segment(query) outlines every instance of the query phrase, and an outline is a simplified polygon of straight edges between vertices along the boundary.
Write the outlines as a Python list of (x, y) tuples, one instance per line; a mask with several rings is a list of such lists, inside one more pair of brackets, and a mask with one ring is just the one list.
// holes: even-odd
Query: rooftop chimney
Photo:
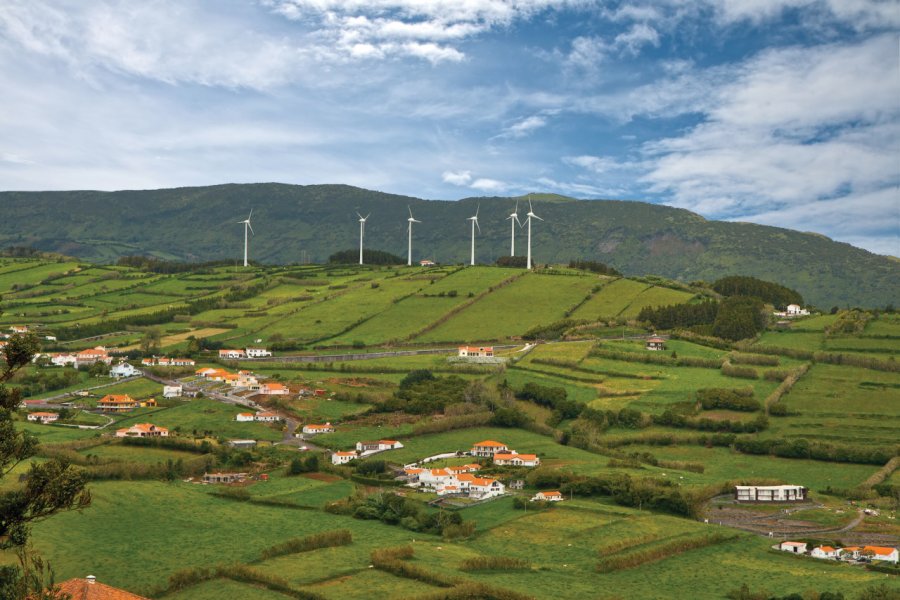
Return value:
[(95, 584), (96, 580), (96, 577), (92, 575), (87, 575), (86, 579), (89, 585), (90, 584)]

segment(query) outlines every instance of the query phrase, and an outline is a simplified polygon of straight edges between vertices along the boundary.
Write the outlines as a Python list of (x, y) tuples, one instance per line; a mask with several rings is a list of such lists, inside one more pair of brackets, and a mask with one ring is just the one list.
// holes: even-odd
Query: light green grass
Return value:
[(644, 290), (653, 287), (647, 284), (627, 279), (618, 279), (607, 284), (588, 301), (578, 308), (571, 316), (576, 319), (601, 320), (615, 318), (630, 306), (634, 299), (641, 294)]

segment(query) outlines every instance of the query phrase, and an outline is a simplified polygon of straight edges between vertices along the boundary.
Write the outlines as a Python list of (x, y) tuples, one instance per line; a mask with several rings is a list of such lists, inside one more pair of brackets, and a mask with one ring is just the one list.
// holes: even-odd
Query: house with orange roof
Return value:
[(652, 336), (647, 339), (645, 347), (647, 350), (658, 351), (666, 350), (665, 341), (663, 338), (656, 336)]
[(866, 546), (859, 552), (860, 556), (864, 556), (873, 560), (898, 563), (898, 549), (890, 547)]
[(419, 479), (419, 475), (424, 471), (424, 469), (412, 467), (409, 467), (404, 469), (408, 484), (414, 484), (418, 483)]
[(24, 334), (29, 332), (28, 326), (24, 325), (13, 325), (8, 329), (14, 334)]
[(516, 466), (535, 467), (540, 465), (540, 460), (536, 454), (519, 454), (515, 452), (505, 453), (494, 453), (493, 460), (494, 464), (500, 466)]
[(50, 355), (50, 361), (52, 365), (59, 366), (75, 366), (77, 363), (77, 358), (76, 354), (72, 353), (55, 353)]
[(458, 476), (462, 474), (470, 473), (475, 471), (480, 470), (481, 466), (476, 464), (469, 464), (465, 465), (447, 467), (446, 470)]
[(200, 368), (195, 371), (195, 374), (201, 377), (207, 378), (210, 374), (218, 371), (218, 369), (207, 367), (203, 367), (205, 368)]
[(499, 452), (504, 453), (509, 452), (509, 447), (505, 444), (491, 440), (486, 440), (474, 444), (470, 452), (474, 456), (493, 458), (494, 454)]
[(807, 551), (807, 544), (802, 542), (785, 541), (779, 544), (779, 549), (786, 552), (790, 552), (798, 554), (805, 554)]
[(219, 359), (225, 359), (229, 360), (240, 359), (247, 357), (245, 351), (241, 349), (220, 349), (218, 352)]
[(124, 428), (116, 430), (116, 437), (138, 437), (142, 438), (153, 437), (168, 437), (168, 428), (158, 426), (148, 423), (137, 423), (128, 428)]
[(260, 422), (275, 422), (280, 420), (281, 418), (277, 413), (270, 411), (259, 411), (254, 416), (254, 420)]
[(448, 485), (450, 484), (440, 487), (436, 492), (438, 496), (443, 496), (453, 494), (461, 494), (462, 492), (461, 487), (454, 485)]
[(251, 422), (255, 421), (255, 417), (254, 413), (244, 412), (242, 413), (238, 413), (235, 417), (235, 421), (240, 422)]
[(27, 419), (28, 421), (37, 422), (43, 424), (47, 424), (55, 422), (59, 417), (59, 413), (47, 412), (43, 412), (39, 411), (37, 412), (32, 412), (28, 414)]
[(458, 357), (463, 358), (487, 358), (495, 356), (493, 347), (487, 346), (488, 347), (466, 346), (460, 346), (458, 349)]
[(814, 558), (823, 559), (827, 559), (836, 560), (838, 557), (838, 553), (839, 549), (829, 546), (820, 546), (812, 549), (810, 556)]
[(349, 463), (350, 461), (355, 460), (358, 456), (356, 451), (340, 451), (332, 453), (331, 459), (333, 465), (340, 465)]
[(473, 478), (468, 485), (468, 493), (470, 498), (483, 499), (499, 496), (505, 493), (505, 488), (504, 484), (494, 479), (488, 478)]
[(556, 502), (563, 501), (563, 494), (559, 491), (543, 491), (535, 494), (531, 499), (531, 501), (539, 501)]
[(135, 409), (140, 406), (140, 402), (132, 398), (128, 395), (117, 395), (109, 394), (100, 399), (97, 404), (97, 408), (104, 412), (127, 412)]
[(82, 350), (76, 354), (76, 366), (80, 367), (92, 365), (97, 362), (102, 362), (108, 365), (113, 360), (104, 347), (99, 346), (92, 349)]
[(289, 388), (283, 384), (279, 383), (264, 383), (259, 386), (259, 393), (267, 395), (286, 395), (290, 393)]
[(379, 452), (396, 449), (403, 448), (403, 444), (395, 440), (378, 440), (376, 441), (361, 441), (356, 443), (356, 450), (361, 453), (373, 454)]
[[(149, 600), (147, 597), (134, 594), (125, 590), (107, 585), (96, 581), (96, 576), (89, 575), (85, 578), (75, 578), (67, 580), (59, 584), (59, 590), (63, 596), (72, 600)], [(28, 596), (29, 600), (30, 599), (37, 596)]]
[(333, 433), (336, 429), (328, 422), (325, 424), (308, 424), (303, 426), (302, 431), (305, 434), (314, 434)]

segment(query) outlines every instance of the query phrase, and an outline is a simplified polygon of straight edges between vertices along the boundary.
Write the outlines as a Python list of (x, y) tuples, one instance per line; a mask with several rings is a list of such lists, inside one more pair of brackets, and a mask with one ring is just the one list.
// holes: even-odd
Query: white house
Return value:
[(403, 444), (398, 441), (392, 440), (379, 440), (377, 441), (361, 441), (356, 443), (356, 450), (361, 453), (369, 452), (371, 453), (403, 448)]
[(58, 366), (72, 366), (76, 365), (77, 361), (76, 355), (71, 353), (56, 353), (51, 355), (50, 360), (51, 364)]
[(797, 485), (779, 485), (775, 486), (735, 486), (735, 499), (740, 502), (795, 502), (804, 501), (806, 497), (807, 488)]
[(149, 423), (139, 423), (127, 428), (118, 429), (116, 432), (116, 437), (168, 437), (168, 429), (163, 427), (156, 426)]
[(235, 421), (242, 422), (251, 422), (255, 420), (255, 415), (252, 413), (248, 413), (240, 413), (235, 416)]
[(810, 552), (811, 557), (821, 559), (837, 559), (839, 550), (830, 546), (820, 546), (812, 549), (811, 554)]
[(898, 549), (890, 547), (865, 546), (860, 553), (860, 555), (869, 557), (874, 560), (898, 563)]
[(494, 352), (493, 347), (460, 346), (458, 349), (458, 357), (463, 358), (488, 358), (494, 356)]
[(33, 412), (28, 414), (27, 419), (28, 421), (37, 422), (42, 424), (46, 424), (55, 422), (59, 417), (59, 413), (45, 412)]
[(163, 397), (168, 398), (181, 397), (183, 392), (183, 386), (179, 385), (164, 385), (163, 390)]
[(496, 452), (504, 453), (509, 452), (509, 448), (505, 444), (491, 440), (486, 440), (476, 443), (473, 447), (470, 452), (474, 456), (492, 458)]
[(220, 349), (218, 352), (218, 357), (221, 359), (241, 359), (246, 357), (244, 350), (238, 349)]
[(258, 392), (261, 394), (270, 395), (286, 395), (290, 393), (289, 388), (283, 384), (279, 383), (264, 383), (259, 386)]
[(24, 334), (29, 332), (28, 326), (24, 325), (13, 325), (8, 329), (14, 334)]
[(516, 466), (535, 467), (540, 465), (540, 459), (534, 454), (519, 454), (515, 452), (506, 453), (498, 452), (493, 455), (493, 461), (495, 465), (502, 466)]
[(332, 463), (336, 465), (346, 464), (353, 460), (357, 458), (357, 453), (354, 451), (339, 451), (333, 453), (331, 457)]
[(335, 430), (333, 426), (329, 422), (323, 425), (319, 424), (308, 424), (303, 427), (302, 432), (305, 434), (312, 434), (333, 433)]
[(113, 366), (110, 370), (110, 376), (116, 378), (132, 377), (143, 374), (141, 372), (130, 364), (126, 362)]
[(271, 357), (273, 353), (264, 348), (249, 348), (248, 346), (245, 350), (246, 357), (251, 358), (256, 358)]
[(468, 487), (469, 491), (469, 496), (474, 498), (483, 499), (499, 496), (505, 493), (505, 485), (496, 480), (487, 478), (474, 478), (470, 483)]
[(109, 365), (113, 360), (104, 347), (100, 346), (94, 348), (81, 351), (76, 354), (76, 366), (80, 367), (92, 365), (97, 362), (102, 362)]
[(783, 551), (795, 553), (800, 554), (805, 554), (807, 551), (807, 544), (802, 542), (785, 541), (779, 545), (779, 549)]
[(791, 304), (786, 307), (786, 311), (787, 316), (806, 316), (810, 314), (808, 310), (803, 308), (795, 304)]
[(280, 420), (279, 414), (273, 412), (267, 411), (263, 411), (255, 414), (254, 419), (255, 421), (264, 422), (274, 422)]
[(420, 266), (425, 267), (435, 266), (436, 263), (432, 260), (428, 259), (423, 259), (419, 261)]
[(547, 491), (545, 492), (539, 492), (534, 495), (531, 499), (531, 501), (539, 501), (558, 502), (563, 500), (563, 496), (561, 492), (557, 491)]

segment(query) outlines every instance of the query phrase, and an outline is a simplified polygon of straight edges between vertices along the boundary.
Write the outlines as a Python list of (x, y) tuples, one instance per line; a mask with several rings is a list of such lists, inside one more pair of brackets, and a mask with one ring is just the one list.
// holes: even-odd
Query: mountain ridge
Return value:
[[(456, 201), (423, 199), (340, 184), (296, 185), (277, 183), (260, 183), (112, 191), (0, 192), (0, 246), (30, 246), (95, 262), (111, 262), (124, 255), (143, 254), (171, 260), (237, 259), (243, 252), (243, 230), (238, 224), (252, 208), (255, 233), (251, 241), (251, 258), (265, 263), (322, 262), (333, 252), (359, 246), (357, 213), (373, 213), (366, 225), (366, 247), (406, 256), (407, 205), (421, 222), (413, 230), (413, 260), (427, 258), (447, 263), (468, 262), (471, 216), (479, 205), (481, 232), (476, 241), (477, 262), (488, 263), (509, 252), (510, 225), (506, 219), (519, 200), (520, 220), (527, 211), (527, 195), (516, 197), (468, 197)], [(881, 307), (900, 297), (900, 266), (897, 261), (821, 235), (750, 223), (713, 221), (684, 209), (627, 200), (584, 200), (536, 193), (531, 195), (535, 213), (546, 220), (534, 222), (532, 250), (536, 263), (558, 263), (576, 259), (600, 260), (629, 275), (655, 274), (684, 281), (713, 280), (726, 275), (750, 275), (781, 283), (800, 291), (809, 302), (828, 309), (831, 305)], [(516, 254), (525, 254), (526, 233), (517, 229)]]

